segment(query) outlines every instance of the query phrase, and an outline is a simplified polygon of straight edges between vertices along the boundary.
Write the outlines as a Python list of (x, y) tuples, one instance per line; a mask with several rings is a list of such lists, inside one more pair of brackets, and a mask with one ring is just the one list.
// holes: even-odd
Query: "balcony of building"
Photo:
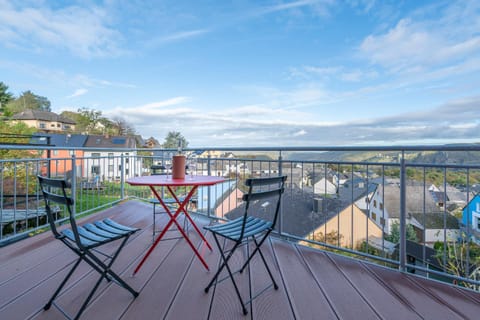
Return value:
[[(274, 267), (274, 274), (280, 284), (279, 290), (268, 289), (248, 306), (248, 316), (243, 315), (232, 285), (229, 281), (222, 282), (207, 294), (203, 290), (213, 274), (203, 267), (184, 240), (180, 239), (162, 241), (139, 272), (132, 277), (132, 271), (152, 241), (152, 206), (134, 199), (81, 219), (86, 221), (103, 217), (113, 217), (122, 223), (142, 228), (121, 253), (114, 269), (141, 293), (136, 299), (116, 284), (104, 282), (81, 318), (88, 319), (364, 319), (476, 319), (480, 311), (480, 294), (463, 288), (377, 265), (372, 263), (326, 251), (315, 249), (275, 237), (266, 246), (266, 257)], [(0, 260), (0, 312), (2, 319), (63, 319), (63, 315), (54, 307), (47, 311), (42, 308), (76, 256), (47, 232), (1, 248)], [(84, 264), (68, 284), (57, 303), (67, 312), (74, 314), (99, 275)], [(270, 280), (258, 260), (254, 260), (249, 270), (238, 277), (242, 292), (246, 297), (263, 287)], [(200, 248), (208, 264), (213, 268), (218, 264), (220, 258), (218, 252)], [(196, 217), (198, 224), (210, 223), (205, 217)], [(198, 236), (192, 235), (197, 245), (201, 243)], [(252, 282), (252, 292), (248, 293), (248, 281)]]
[[(329, 148), (251, 149), (225, 150), (196, 158), (187, 174), (225, 176), (226, 182), (213, 187), (199, 189), (190, 208), (200, 226), (236, 217), (244, 177), (286, 174), (288, 183), (276, 232), (267, 246), (268, 258), (275, 267), (275, 274), (281, 283), (279, 291), (268, 290), (251, 303), (247, 317), (243, 316), (231, 284), (225, 280), (207, 294), (202, 290), (213, 274), (204, 268), (183, 240), (163, 240), (135, 277), (129, 277), (152, 241), (152, 205), (147, 201), (153, 196), (147, 188), (132, 187), (125, 182), (128, 178), (152, 173), (150, 168), (168, 168), (164, 150), (150, 151), (140, 150), (90, 150), (91, 156), (77, 156), (77, 150), (68, 150), (68, 156), (51, 148), (41, 156), (24, 159), (0, 159), (0, 193), (2, 197), (0, 219), (0, 314), (7, 319), (59, 319), (63, 316), (56, 310), (43, 311), (42, 307), (75, 256), (51, 236), (46, 225), (45, 214), (36, 179), (37, 174), (66, 178), (74, 185), (77, 215), (84, 221), (110, 215), (122, 223), (142, 228), (123, 251), (115, 267), (141, 294), (136, 300), (116, 285), (104, 283), (83, 317), (89, 319), (169, 318), (174, 319), (335, 319), (365, 318), (386, 319), (473, 319), (479, 314), (480, 306), (477, 248), (475, 242), (476, 206), (468, 207), (475, 197), (480, 164), (474, 163), (411, 161), (411, 154), (418, 152), (463, 152), (480, 151), (480, 146), (364, 148), (376, 154), (368, 160), (356, 161), (316, 158), (319, 153), (327, 151), (366, 151), (362, 148)], [(85, 268), (69, 284), (59, 301), (68, 312), (73, 313), (80, 299), (85, 295), (96, 275)], [(247, 273), (242, 275), (242, 294), (255, 295), (268, 279), (255, 260)], [(219, 253), (206, 248), (192, 235), (212, 270), (219, 262)], [(459, 265), (463, 268), (456, 273), (449, 268), (451, 252), (462, 248)], [(200, 150), (184, 150), (191, 155), (200, 155)], [(41, 154), (48, 148), (37, 148), (33, 154)], [(441, 182), (434, 185), (430, 182), (433, 175)], [(397, 227), (398, 240), (391, 236)], [(248, 292), (248, 281), (252, 282), (252, 292)], [(15, 151), (23, 147), (5, 147)]]

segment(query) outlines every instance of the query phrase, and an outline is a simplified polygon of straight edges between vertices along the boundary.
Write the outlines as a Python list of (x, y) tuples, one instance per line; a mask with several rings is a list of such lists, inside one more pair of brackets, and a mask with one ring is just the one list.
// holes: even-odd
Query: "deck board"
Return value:
[[(327, 299), (315, 281), (312, 281), (308, 268), (293, 244), (277, 240), (272, 242), (275, 249), (283, 280), (285, 287), (285, 291), (291, 299), (286, 302), (291, 303), (292, 310), (297, 319), (324, 319), (338, 319), (332, 310)], [(303, 299), (294, 299), (300, 295), (303, 296)], [(318, 310), (323, 310), (319, 315)], [(312, 304), (317, 307), (311, 308)]]
[(380, 317), (354, 286), (338, 269), (331, 259), (329, 259), (327, 253), (320, 253), (316, 250), (298, 245), (298, 249), (309, 268), (315, 280), (318, 284), (329, 303), (336, 316), (341, 319), (352, 319), (357, 317), (360, 313), (363, 319), (379, 319)]
[[(254, 296), (266, 288), (266, 290), (253, 301), (251, 311), (253, 318), (264, 319), (268, 318), (279, 319), (292, 319), (294, 314), (290, 306), (290, 302), (287, 295), (278, 267), (275, 255), (274, 254), (272, 245), (270, 241), (266, 241), (262, 247), (262, 251), (271, 270), (272, 274), (280, 289), (276, 290), (271, 286), (271, 282), (270, 278), (258, 253), (256, 255), (252, 260), (251, 265), (252, 293), (253, 297)], [(289, 274), (294, 274), (296, 270), (288, 270)], [(252, 244), (251, 249), (253, 250), (254, 246)], [(308, 319), (306, 318), (298, 318), (301, 319)]]
[[(353, 285), (357, 290), (361, 288), (361, 294), (368, 303), (372, 306), (374, 306), (375, 311), (383, 319), (387, 319), (392, 320), (396, 319), (400, 320), (407, 319), (421, 319), (420, 315), (416, 313), (414, 309), (404, 300), (393, 292), (364, 269), (361, 262), (345, 257), (338, 256), (334, 261), (330, 255), (329, 257), (338, 269)], [(391, 310), (396, 310), (396, 312), (392, 314)]]
[[(423, 292), (419, 285), (418, 290), (412, 290), (412, 283), (408, 280), (408, 276), (404, 274), (399, 274), (391, 270), (371, 266), (366, 268), (373, 273), (387, 286), (405, 301), (422, 317), (426, 319), (429, 318), (437, 319), (442, 317), (446, 317), (449, 319), (460, 319), (463, 317), (447, 306), (448, 301), (443, 301), (437, 300), (434, 294), (430, 292)], [(430, 295), (431, 299), (422, 299), (426, 295)]]
[[(131, 238), (114, 265), (114, 270), (123, 276), (127, 283), (141, 293), (135, 300), (129, 292), (115, 284), (103, 281), (97, 293), (83, 315), (84, 319), (267, 319), (369, 319), (476, 319), (480, 313), (480, 294), (444, 283), (419, 277), (354, 259), (273, 238), (264, 244), (264, 254), (280, 287), (278, 291), (270, 288), (248, 305), (249, 314), (244, 316), (230, 280), (223, 281), (215, 286), (206, 294), (203, 290), (213, 275), (221, 259), (211, 234), (202, 229), (214, 250), (210, 253), (193, 230), (189, 232), (193, 243), (199, 247), (211, 270), (207, 272), (184, 239), (177, 239), (160, 242), (147, 261), (136, 275), (132, 277), (133, 271), (152, 241), (152, 208), (150, 204), (138, 201), (127, 201), (80, 220), (83, 222), (101, 218), (110, 217), (124, 224), (136, 226), (142, 229)], [(0, 312), (2, 319), (64, 319), (63, 315), (53, 307), (46, 312), (42, 308), (68, 270), (67, 265), (76, 259), (75, 255), (47, 232), (0, 248)], [(74, 314), (99, 275), (83, 262), (57, 301), (66, 310)], [(246, 272), (235, 275), (243, 296), (249, 298), (248, 282), (252, 281), (252, 293), (257, 292), (271, 282), (260, 259), (256, 256)], [(239, 267), (245, 257), (246, 246), (232, 258), (232, 265)], [(157, 222), (161, 225), (167, 223), (167, 216), (159, 215)], [(202, 225), (210, 222), (205, 218), (199, 218), (197, 224)], [(179, 232), (173, 231), (168, 236), (174, 236)]]

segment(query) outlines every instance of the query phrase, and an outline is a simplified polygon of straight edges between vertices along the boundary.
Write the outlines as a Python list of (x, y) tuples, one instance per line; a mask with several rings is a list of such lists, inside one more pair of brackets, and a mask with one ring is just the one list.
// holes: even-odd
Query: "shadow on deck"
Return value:
[[(365, 262), (275, 239), (271, 240), (266, 247), (266, 258), (273, 262), (276, 267), (274, 274), (280, 285), (279, 291), (270, 289), (252, 302), (247, 317), (243, 315), (230, 281), (221, 282), (207, 294), (202, 291), (214, 273), (205, 270), (185, 241), (181, 239), (162, 241), (153, 252), (140, 271), (132, 278), (132, 272), (152, 241), (152, 205), (137, 201), (128, 201), (84, 219), (88, 220), (110, 217), (124, 224), (142, 228), (125, 247), (114, 266), (114, 270), (123, 275), (127, 282), (141, 293), (136, 300), (125, 290), (112, 283), (103, 282), (82, 318), (87, 319), (308, 319), (477, 319), (480, 314), (480, 294), (445, 284), (388, 269)], [(46, 232), (0, 249), (0, 318), (5, 319), (64, 319), (62, 314), (55, 308), (43, 312), (42, 307), (60, 282), (69, 266), (76, 258), (72, 252)], [(57, 302), (68, 312), (73, 315), (99, 275), (83, 263)], [(249, 270), (238, 277), (243, 277), (241, 292), (248, 297), (248, 280), (252, 280), (252, 296), (269, 281), (262, 265), (254, 259)], [(219, 253), (200, 245), (200, 239), (191, 232), (192, 240), (197, 243), (211, 269), (215, 270), (219, 262)], [(206, 219), (199, 218), (199, 224), (209, 223)], [(166, 223), (166, 216), (161, 215), (161, 223)]]

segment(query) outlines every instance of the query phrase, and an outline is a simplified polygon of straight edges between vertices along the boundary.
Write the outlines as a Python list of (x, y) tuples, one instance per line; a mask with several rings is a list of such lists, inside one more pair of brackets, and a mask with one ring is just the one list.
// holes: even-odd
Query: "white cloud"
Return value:
[(317, 0), (299, 0), (283, 3), (281, 3), (269, 6), (263, 7), (259, 10), (258, 10), (257, 14), (262, 15), (272, 13), (298, 9), (305, 7), (309, 7), (314, 13), (320, 16), (325, 16), (329, 15), (329, 7), (335, 3), (333, 0), (325, 0), (321, 1)]
[(302, 129), (303, 130), (300, 130), (294, 133), (293, 136), (297, 137), (306, 135), (307, 133), (307, 131)]
[(208, 32), (210, 31), (206, 29), (199, 29), (197, 30), (193, 30), (180, 32), (176, 33), (163, 37), (158, 40), (161, 42), (165, 42), (181, 40), (199, 36)]
[[(375, 64), (384, 67), (390, 72), (401, 74), (406, 73), (422, 73), (436, 67), (441, 67), (477, 57), (480, 50), (480, 37), (477, 29), (473, 26), (479, 26), (479, 5), (472, 5), (471, 10), (459, 10), (458, 7), (466, 7), (465, 2), (450, 2), (444, 7), (431, 6), (402, 19), (385, 33), (367, 36), (360, 45), (360, 50), (366, 58)], [(432, 15), (433, 11), (441, 15)]]
[(135, 107), (134, 109), (146, 110), (153, 109), (162, 108), (176, 105), (188, 102), (191, 100), (190, 98), (181, 96), (182, 97), (176, 97), (162, 101), (161, 101), (150, 103), (140, 106)]
[(98, 6), (91, 6), (85, 7), (71, 6), (60, 9), (52, 9), (48, 7), (30, 7), (18, 5), (12, 5), (7, 1), (2, 1), (3, 7), (0, 11), (0, 40), (5, 44), (30, 50), (41, 51), (55, 49), (66, 49), (73, 55), (85, 58), (109, 56), (122, 54), (119, 43), (122, 39), (121, 34), (107, 25), (109, 18), (108, 13)]
[(89, 91), (86, 89), (83, 88), (75, 90), (75, 92), (71, 95), (66, 98), (73, 98), (81, 96), (87, 93)]

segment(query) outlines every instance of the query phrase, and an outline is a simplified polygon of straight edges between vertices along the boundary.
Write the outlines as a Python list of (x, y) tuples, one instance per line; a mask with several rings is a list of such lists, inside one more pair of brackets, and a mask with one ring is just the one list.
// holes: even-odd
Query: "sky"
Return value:
[(26, 90), (50, 99), (52, 112), (77, 111), (80, 107), (100, 111), (107, 118), (123, 118), (144, 138), (154, 137), (162, 143), (168, 132), (179, 131), (193, 147), (222, 147), (381, 146), (480, 142), (480, 1), (356, 0), (116, 0), (94, 1), (0, 0), (0, 79), (16, 97)]

